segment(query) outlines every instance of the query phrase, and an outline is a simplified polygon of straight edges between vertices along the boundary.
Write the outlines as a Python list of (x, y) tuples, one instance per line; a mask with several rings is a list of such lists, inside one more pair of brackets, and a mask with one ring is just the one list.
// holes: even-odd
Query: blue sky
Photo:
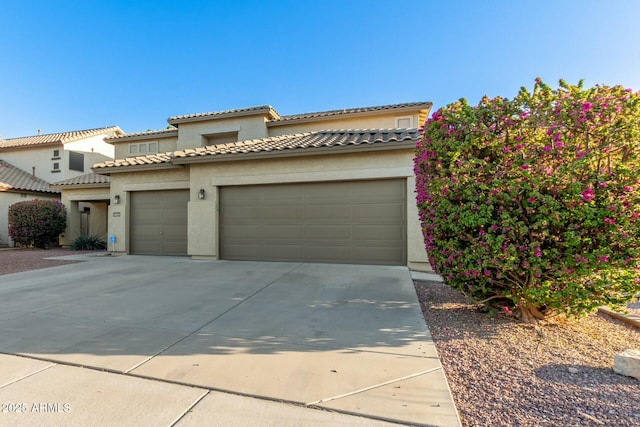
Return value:
[(553, 86), (561, 77), (572, 83), (623, 85), (640, 91), (640, 2), (634, 0), (442, 1), (417, 0), (227, 1), (143, 1), (127, 0), (97, 1), (3, 1), (0, 25), (0, 134), (5, 138), (63, 131), (117, 125), (127, 132), (166, 128), (168, 116), (270, 104), (281, 114), (288, 114), (413, 101), (432, 101), (437, 108), (464, 97), (474, 104), (484, 95), (513, 97), (521, 85), (531, 87), (537, 75)]

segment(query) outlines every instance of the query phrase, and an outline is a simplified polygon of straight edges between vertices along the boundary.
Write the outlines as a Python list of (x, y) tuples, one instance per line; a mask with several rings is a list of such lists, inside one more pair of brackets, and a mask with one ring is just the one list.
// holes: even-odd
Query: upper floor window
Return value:
[(70, 151), (69, 152), (69, 170), (79, 171), (80, 172), (84, 172), (84, 155), (85, 154), (76, 152)]
[(52, 160), (55, 160), (60, 159), (60, 150), (58, 149), (54, 149), (52, 155)]
[(399, 128), (404, 129), (408, 129), (413, 128), (413, 117), (411, 116), (405, 116), (401, 117), (397, 117), (396, 120), (396, 127)]
[(158, 151), (158, 144), (155, 140), (154, 142), (142, 143), (137, 143), (129, 144), (128, 149), (129, 155), (135, 155), (139, 154), (143, 155), (157, 153)]

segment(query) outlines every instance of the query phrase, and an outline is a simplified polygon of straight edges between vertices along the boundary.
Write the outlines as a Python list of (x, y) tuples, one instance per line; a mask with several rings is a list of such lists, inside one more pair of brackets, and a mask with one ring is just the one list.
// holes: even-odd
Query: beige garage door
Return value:
[(132, 192), (130, 200), (131, 204), (130, 213), (130, 252), (134, 254), (157, 255), (187, 255), (187, 204), (189, 200), (189, 190), (172, 190), (170, 191), (156, 191)]
[(222, 258), (236, 260), (262, 260), (401, 265), (406, 265), (406, 182), (402, 180), (363, 181), (226, 187), (220, 191), (220, 242)]

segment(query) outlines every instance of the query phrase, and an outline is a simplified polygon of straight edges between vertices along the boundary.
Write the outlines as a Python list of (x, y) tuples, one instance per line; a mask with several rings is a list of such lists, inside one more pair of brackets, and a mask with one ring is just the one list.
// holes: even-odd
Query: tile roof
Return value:
[(153, 130), (143, 132), (139, 132), (119, 135), (112, 137), (105, 138), (105, 142), (121, 141), (135, 139), (135, 140), (144, 139), (163, 138), (178, 135), (178, 128), (169, 128), (171, 129)]
[(0, 159), (0, 191), (16, 190), (40, 192), (55, 193), (59, 192), (51, 189), (48, 182), (36, 177), (34, 177), (29, 173), (18, 168)]
[(170, 117), (167, 121), (172, 124), (188, 121), (200, 120), (212, 117), (220, 118), (223, 117), (231, 117), (249, 115), (261, 113), (268, 113), (272, 119), (277, 119), (281, 116), (269, 105), (260, 105), (262, 106), (257, 106), (245, 108), (220, 111), (182, 115)]
[(71, 178), (51, 184), (53, 186), (67, 186), (76, 185), (99, 184), (110, 184), (110, 177), (93, 173), (87, 174)]
[(278, 120), (274, 120), (274, 122), (282, 122), (313, 118), (327, 117), (348, 114), (361, 113), (378, 112), (390, 110), (407, 109), (429, 109), (433, 106), (431, 102), (412, 102), (408, 103), (405, 103), (375, 106), (344, 109), (298, 114), (281, 116)]
[(411, 143), (401, 145), (412, 147), (419, 138), (419, 132), (415, 129), (374, 129), (370, 130), (342, 130), (320, 131), (270, 137), (209, 146), (172, 152), (162, 153), (116, 160), (95, 164), (93, 169), (103, 169), (132, 166), (188, 163), (189, 159), (210, 156), (234, 156), (252, 154), (286, 154), (294, 152), (302, 153), (308, 149), (321, 149), (358, 146), (369, 147), (375, 145), (386, 144)]
[(60, 143), (62, 144), (109, 132), (123, 133), (121, 129), (117, 126), (112, 126), (108, 127), (98, 128), (93, 129), (73, 131), (49, 134), (37, 135), (0, 140), (0, 150), (21, 147), (28, 147), (40, 145), (56, 144)]

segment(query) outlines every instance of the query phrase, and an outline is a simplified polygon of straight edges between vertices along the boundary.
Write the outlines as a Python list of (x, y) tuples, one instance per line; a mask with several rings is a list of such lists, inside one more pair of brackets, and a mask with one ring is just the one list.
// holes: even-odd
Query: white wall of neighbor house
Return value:
[(5, 191), (0, 193), (0, 245), (6, 245), (13, 246), (13, 242), (10, 238), (8, 232), (8, 217), (9, 207), (15, 203), (26, 201), (39, 199), (48, 200), (60, 200), (60, 194), (54, 194), (48, 195), (42, 194), (11, 192)]
[[(3, 150), (0, 153), (1, 158), (5, 161), (29, 174), (33, 174), (35, 166), (35, 176), (50, 183), (66, 179), (61, 172), (64, 164), (64, 149), (62, 144), (26, 149)], [(54, 168), (56, 162), (59, 168), (57, 172)], [(55, 150), (57, 150), (57, 157), (55, 151)]]
[(65, 150), (75, 151), (79, 152), (100, 154), (108, 158), (113, 158), (114, 154), (114, 146), (104, 142), (105, 137), (113, 136), (115, 132), (110, 132), (79, 140), (65, 143), (64, 146)]
[[(412, 167), (413, 149), (333, 155), (321, 155), (290, 158), (278, 158), (258, 160), (193, 164), (190, 171), (191, 199), (189, 206), (189, 241), (188, 254), (196, 258), (208, 258), (217, 259), (219, 255), (218, 214), (219, 188), (223, 186), (304, 182), (405, 178), (407, 182), (407, 261), (411, 268), (421, 270), (430, 270), (423, 244), (414, 196), (414, 181)], [(205, 190), (205, 199), (200, 201), (196, 195), (201, 188)]]
[[(189, 166), (168, 169), (130, 173), (115, 173), (110, 176), (111, 185), (110, 198), (110, 205), (108, 211), (108, 234), (116, 236), (116, 244), (108, 247), (116, 252), (127, 253), (129, 249), (128, 235), (129, 231), (128, 219), (130, 208), (130, 193), (136, 191), (146, 191), (180, 189), (189, 189)], [(119, 195), (119, 204), (115, 203), (115, 195)]]
[(378, 115), (355, 117), (349, 117), (325, 118), (321, 121), (315, 121), (299, 123), (293, 122), (287, 125), (269, 126), (269, 136), (276, 136), (289, 134), (323, 130), (366, 129), (382, 129), (395, 128), (399, 127), (396, 119), (403, 118), (411, 118), (411, 128), (415, 128), (419, 127), (418, 121), (419, 117), (418, 113), (398, 113)]

